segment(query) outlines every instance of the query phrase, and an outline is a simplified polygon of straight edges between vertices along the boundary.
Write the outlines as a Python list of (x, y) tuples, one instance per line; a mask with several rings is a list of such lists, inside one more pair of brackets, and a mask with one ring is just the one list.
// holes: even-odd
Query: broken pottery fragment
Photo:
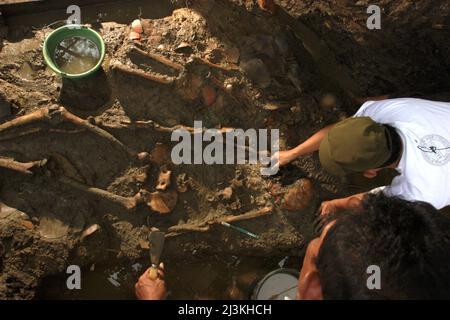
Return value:
[(129, 39), (133, 41), (138, 40), (140, 40), (141, 37), (140, 34), (134, 31), (131, 31), (129, 35)]
[(171, 212), (175, 207), (177, 203), (178, 197), (178, 193), (174, 190), (170, 190), (172, 191), (164, 192), (157, 191), (150, 194), (150, 199), (148, 204), (152, 210), (157, 212), (161, 214), (167, 214)]
[(22, 225), (27, 228), (27, 229), (32, 230), (34, 229), (34, 225), (31, 221), (27, 220), (23, 220), (25, 221), (22, 221)]

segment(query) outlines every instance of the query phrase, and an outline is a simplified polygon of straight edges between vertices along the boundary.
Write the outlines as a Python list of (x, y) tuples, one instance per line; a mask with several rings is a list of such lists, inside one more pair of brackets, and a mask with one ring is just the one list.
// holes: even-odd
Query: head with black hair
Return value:
[[(336, 219), (332, 218), (322, 232), (321, 236), (311, 241), (307, 250), (299, 282), (299, 298), (307, 299), (450, 299), (450, 219), (442, 215), (432, 206), (423, 202), (412, 202), (379, 194), (367, 196), (363, 202), (362, 211), (350, 212)], [(369, 269), (370, 265), (379, 267), (380, 287), (369, 289), (368, 280), (374, 272)]]

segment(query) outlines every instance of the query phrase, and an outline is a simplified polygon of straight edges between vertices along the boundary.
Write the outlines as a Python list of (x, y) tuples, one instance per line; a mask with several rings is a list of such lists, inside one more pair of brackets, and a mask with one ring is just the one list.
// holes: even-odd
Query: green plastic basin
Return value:
[[(79, 79), (92, 75), (100, 68), (105, 56), (105, 45), (103, 40), (97, 32), (87, 27), (78, 25), (66, 25), (56, 29), (47, 36), (44, 42), (43, 49), (43, 54), (46, 64), (56, 73), (66, 78)], [(75, 36), (84, 37), (95, 43), (99, 50), (100, 56), (99, 60), (95, 66), (85, 72), (78, 74), (69, 74), (62, 71), (54, 61), (54, 54), (58, 44), (67, 38), (73, 37)]]

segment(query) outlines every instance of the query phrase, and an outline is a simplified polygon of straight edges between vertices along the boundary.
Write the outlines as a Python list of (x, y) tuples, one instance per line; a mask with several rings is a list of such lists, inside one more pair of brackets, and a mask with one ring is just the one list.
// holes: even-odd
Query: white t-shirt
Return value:
[(399, 165), (396, 170), (401, 174), (394, 178), (391, 185), (383, 188), (383, 192), (388, 196), (398, 196), (406, 200), (425, 201), (440, 209), (450, 204), (450, 103), (437, 102), (419, 99), (404, 98), (387, 100), (366, 102), (356, 113), (354, 117), (369, 117), (378, 123), (387, 124), (395, 128), (403, 141), (404, 149)]

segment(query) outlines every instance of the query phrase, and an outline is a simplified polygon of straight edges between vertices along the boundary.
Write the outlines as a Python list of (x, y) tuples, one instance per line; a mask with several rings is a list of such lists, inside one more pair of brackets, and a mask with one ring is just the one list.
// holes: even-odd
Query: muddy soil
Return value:
[[(36, 28), (21, 22), (25, 17), (9, 18), (19, 24), (4, 26), (0, 35), (0, 90), (1, 123), (41, 110), (65, 110), (87, 121), (90, 130), (65, 121), (55, 123), (42, 121), (27, 126), (0, 131), (0, 156), (22, 162), (46, 160), (29, 175), (0, 168), (2, 210), (0, 214), (0, 298), (17, 299), (68, 297), (100, 298), (112, 296), (96, 291), (96, 285), (84, 296), (67, 293), (63, 276), (68, 265), (77, 264), (87, 271), (103, 277), (123, 269), (122, 288), (130, 291), (139, 271), (130, 272), (131, 265), (140, 264), (140, 268), (148, 264), (148, 233), (153, 227), (168, 232), (163, 257), (170, 275), (173, 298), (246, 298), (245, 287), (265, 272), (275, 268), (282, 257), (289, 256), (292, 267), (298, 268), (306, 244), (313, 236), (312, 224), (315, 211), (322, 200), (369, 188), (383, 181), (368, 182), (357, 176), (343, 184), (320, 169), (317, 155), (307, 156), (284, 168), (275, 177), (263, 178), (257, 165), (174, 165), (170, 160), (171, 132), (180, 126), (192, 127), (194, 120), (202, 120), (205, 128), (280, 128), (281, 148), (292, 147), (318, 129), (351, 114), (358, 108), (354, 98), (389, 93), (397, 95), (424, 95), (447, 91), (450, 47), (448, 43), (450, 6), (445, 2), (380, 1), (384, 16), (382, 30), (370, 31), (365, 28), (367, 1), (281, 1), (276, 16), (262, 12), (253, 1), (196, 1), (185, 8), (185, 2), (154, 1), (160, 12), (170, 12), (155, 18), (155, 12), (141, 11), (143, 33), (139, 41), (130, 40), (130, 21), (123, 23), (112, 14), (114, 6), (101, 7), (102, 17), (86, 21), (103, 36), (106, 44), (106, 58), (99, 73), (82, 81), (64, 80), (52, 73), (43, 60), (41, 46), (46, 35), (59, 25), (45, 26), (56, 20), (53, 13)], [(142, 190), (160, 200), (130, 208), (85, 190), (89, 186), (130, 200)], [(236, 223), (261, 237), (255, 239), (211, 222), (226, 217), (238, 217), (250, 212), (265, 215)], [(170, 173), (167, 188), (157, 189), (161, 173)], [(131, 297), (122, 291), (115, 297)]]

